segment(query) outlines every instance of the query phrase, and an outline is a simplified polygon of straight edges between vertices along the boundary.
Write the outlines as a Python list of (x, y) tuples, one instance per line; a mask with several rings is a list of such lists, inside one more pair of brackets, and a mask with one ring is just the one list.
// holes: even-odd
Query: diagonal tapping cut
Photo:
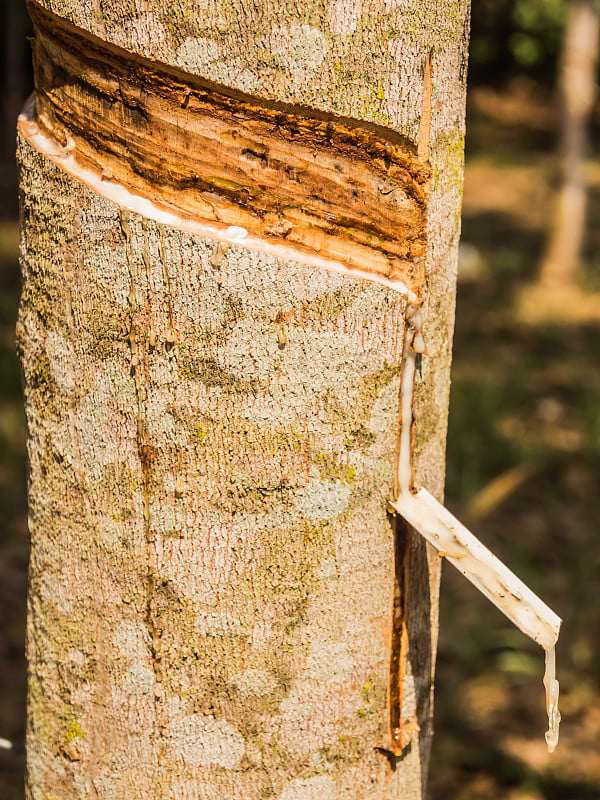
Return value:
[(87, 184), (95, 177), (94, 190), (116, 199), (115, 184), (179, 218), (181, 227), (228, 240), (228, 229), (234, 228), (241, 244), (368, 277), (404, 292), (414, 301), (420, 298), (424, 277), (429, 167), (413, 142), (384, 127), (254, 97), (196, 77), (106, 43), (31, 2), (28, 7), (34, 23), (35, 110), (21, 118), (21, 132), (40, 150), (42, 137), (55, 145), (45, 152)]

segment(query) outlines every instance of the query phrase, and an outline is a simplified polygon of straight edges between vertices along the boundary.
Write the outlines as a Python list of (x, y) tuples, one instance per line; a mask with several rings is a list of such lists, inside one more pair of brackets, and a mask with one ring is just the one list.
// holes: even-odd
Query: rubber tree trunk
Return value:
[(558, 86), (561, 106), (559, 154), (559, 178), (546, 252), (540, 271), (540, 283), (549, 288), (559, 289), (576, 285), (585, 231), (587, 196), (585, 168), (590, 120), (595, 99), (600, 25), (600, 18), (597, 0), (571, 0), (568, 11), (559, 70)]
[[(33, 799), (304, 800), (422, 798), (432, 731), (432, 685), (437, 629), (439, 565), (416, 535), (394, 527), (385, 505), (393, 490), (406, 299), (384, 284), (192, 234), (124, 210), (83, 184), (20, 139), (23, 292), (19, 323), (29, 436), (31, 560), (29, 602), (28, 796)], [(43, 7), (100, 39), (260, 98), (376, 124), (409, 138), (429, 172), (424, 333), (427, 346), (416, 388), (415, 479), (440, 497), (442, 492), (463, 159), (464, 90), (469, 4), (463, 0), (305, 3), (238, 0), (176, 2), (44, 0)], [(407, 732), (402, 755), (393, 755), (389, 740), (394, 723)]]

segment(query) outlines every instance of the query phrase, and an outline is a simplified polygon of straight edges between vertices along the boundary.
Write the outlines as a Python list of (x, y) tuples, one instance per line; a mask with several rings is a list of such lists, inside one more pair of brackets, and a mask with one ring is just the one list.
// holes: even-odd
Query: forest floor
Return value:
[[(600, 318), (583, 312), (580, 300), (600, 291), (600, 160), (590, 160), (590, 230), (578, 292), (565, 293), (563, 313), (548, 316), (536, 300), (534, 316), (527, 309), (547, 230), (554, 168), (554, 116), (547, 97), (528, 84), (516, 83), (505, 92), (476, 89), (470, 95), (462, 247), (448, 444), (447, 504), (565, 620), (558, 648), (558, 676), (561, 682), (561, 740), (554, 756), (546, 754), (542, 651), (519, 632), (451, 567), (444, 568), (436, 696), (436, 733), (430, 773), (429, 800), (585, 800), (600, 797), (600, 604), (598, 600), (600, 491)], [(0, 224), (0, 509), (3, 522), (0, 538), (0, 736), (22, 742), (25, 687), (23, 640), (27, 559), (24, 433), (19, 369), (15, 354), (14, 329), (18, 298), (17, 235), (15, 222)], [(23, 757), (0, 750), (0, 796), (5, 800), (22, 800)]]

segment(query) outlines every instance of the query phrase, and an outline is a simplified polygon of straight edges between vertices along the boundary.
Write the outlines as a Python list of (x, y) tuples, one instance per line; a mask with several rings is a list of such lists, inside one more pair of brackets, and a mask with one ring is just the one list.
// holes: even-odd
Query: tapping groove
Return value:
[(101, 178), (100, 187), (116, 183), (187, 220), (199, 220), (218, 232), (240, 227), (248, 236), (247, 246), (262, 239), (262, 249), (279, 248), (290, 256), (327, 260), (380, 281), (402, 284), (419, 298), (424, 279), (429, 165), (419, 158), (416, 146), (395, 132), (372, 124), (336, 117), (315, 110), (269, 102), (196, 77), (106, 43), (32, 3), (28, 4), (36, 32), (33, 43), (36, 91), (35, 123), (39, 132), (55, 143), (59, 151)]

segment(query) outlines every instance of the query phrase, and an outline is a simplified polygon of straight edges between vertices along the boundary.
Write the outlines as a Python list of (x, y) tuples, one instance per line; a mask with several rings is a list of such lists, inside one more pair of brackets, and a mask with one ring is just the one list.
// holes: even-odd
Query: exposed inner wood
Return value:
[(423, 161), (427, 161), (429, 157), (432, 108), (433, 76), (432, 51), (430, 51), (426, 61), (423, 85), (423, 89), (422, 110), (419, 131), (419, 138), (417, 148), (418, 157)]
[(252, 97), (143, 58), (97, 39), (33, 3), (28, 4), (35, 28), (34, 51), (37, 123), (41, 131), (71, 152), (82, 165), (181, 216), (209, 221), (216, 227), (240, 226), (253, 236), (290, 247), (290, 254), (318, 255), (358, 270), (402, 282), (419, 297), (423, 283), (426, 248), (426, 218), (429, 170), (412, 143), (389, 129)]
[(396, 757), (400, 756), (411, 741), (411, 735), (408, 729), (408, 720), (403, 719), (403, 687), (408, 647), (408, 609), (409, 603), (411, 530), (402, 517), (396, 516), (394, 520), (395, 530), (395, 556), (391, 654), (390, 663), (389, 710), (390, 718), (390, 738), (389, 751)]

